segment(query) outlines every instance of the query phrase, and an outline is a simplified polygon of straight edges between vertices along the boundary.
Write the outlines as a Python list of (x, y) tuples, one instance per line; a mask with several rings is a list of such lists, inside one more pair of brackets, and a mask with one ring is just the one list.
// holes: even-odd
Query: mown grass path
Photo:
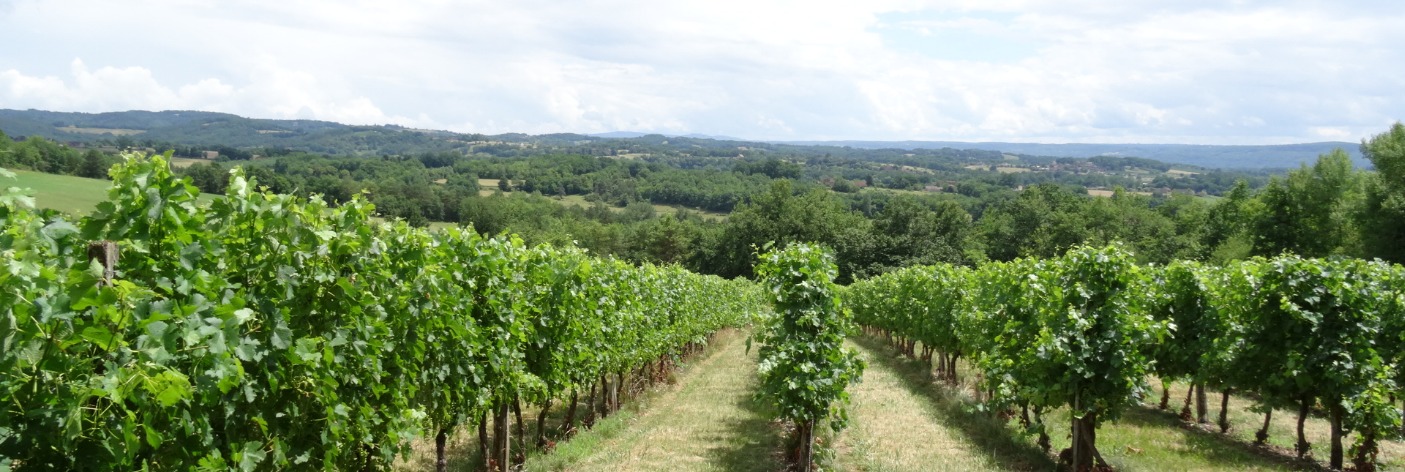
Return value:
[(626, 411), (558, 446), (553, 452), (535, 457), (526, 464), (526, 470), (693, 471), (773, 471), (782, 469), (777, 456), (782, 439), (752, 396), (757, 385), (756, 352), (746, 353), (745, 333), (732, 331), (719, 334), (706, 357), (696, 359), (681, 373), (677, 384), (647, 397), (636, 410)]
[(870, 339), (860, 338), (847, 344), (857, 350), (868, 364), (862, 382), (851, 387), (850, 428), (842, 432), (836, 440), (833, 468), (852, 471), (918, 471), (1049, 470), (1053, 465), (1037, 449), (1009, 436), (1003, 425), (981, 413), (969, 411), (955, 395), (931, 385), (919, 364), (893, 359), (891, 350)]

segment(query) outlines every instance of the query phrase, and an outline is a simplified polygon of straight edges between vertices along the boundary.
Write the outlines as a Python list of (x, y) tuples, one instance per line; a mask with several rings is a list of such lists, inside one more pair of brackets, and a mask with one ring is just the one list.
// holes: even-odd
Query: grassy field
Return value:
[[(99, 203), (108, 200), (107, 192), (111, 185), (111, 181), (29, 171), (14, 171), (19, 180), (9, 181), (0, 180), (0, 186), (29, 189), (36, 200), (36, 207), (52, 209), (77, 216), (85, 215), (92, 211)], [(220, 196), (212, 194), (202, 194), (196, 202), (207, 203)]]
[(86, 214), (94, 209), (98, 203), (107, 199), (107, 191), (110, 186), (110, 181), (27, 171), (14, 171), (18, 177), (17, 181), (0, 180), (0, 186), (26, 188), (31, 190), (36, 199), (36, 207), (46, 208), (76, 215)]
[(199, 163), (211, 163), (216, 161), (200, 158), (176, 157), (172, 157), (170, 160), (171, 167), (176, 168), (184, 168)]

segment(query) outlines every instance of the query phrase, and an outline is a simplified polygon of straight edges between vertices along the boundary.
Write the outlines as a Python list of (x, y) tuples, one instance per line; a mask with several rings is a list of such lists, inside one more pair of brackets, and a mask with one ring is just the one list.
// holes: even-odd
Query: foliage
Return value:
[(831, 255), (817, 246), (808, 244), (793, 244), (762, 254), (758, 272), (775, 312), (767, 318), (754, 337), (761, 344), (759, 373), (762, 379), (761, 394), (774, 404), (781, 418), (792, 422), (813, 424), (826, 419), (836, 432), (846, 425), (847, 386), (861, 377), (864, 365), (855, 352), (843, 346), (843, 340), (853, 326), (842, 306), (833, 281), (837, 272)]
[[(402, 224), (372, 224), (373, 206), (356, 197), (339, 206), (261, 191), (238, 170), (231, 175), (224, 198), (197, 206), (198, 189), (188, 180), (175, 178), (163, 157), (130, 156), (112, 171), (111, 199), (76, 225), (51, 212), (35, 213), (7, 193), (0, 203), (0, 290), (5, 300), (0, 313), (0, 399), (0, 456), (19, 469), (384, 469), (417, 436), (475, 420), (489, 407), (520, 395), (537, 401), (556, 397), (604, 373), (632, 369), (683, 347), (755, 310), (759, 292), (749, 283), (693, 274), (675, 267), (635, 266), (548, 246), (528, 247), (519, 239), (491, 238), (460, 230), (430, 233)], [(88, 252), (88, 241), (113, 240), (122, 252), (110, 282)]]

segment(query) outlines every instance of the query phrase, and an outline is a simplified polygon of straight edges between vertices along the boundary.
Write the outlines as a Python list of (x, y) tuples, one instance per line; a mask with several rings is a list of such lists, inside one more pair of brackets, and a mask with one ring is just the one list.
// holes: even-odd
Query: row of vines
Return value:
[(837, 272), (833, 254), (814, 244), (793, 244), (760, 254), (757, 274), (773, 307), (773, 315), (766, 318), (753, 337), (760, 343), (758, 372), (761, 378), (761, 388), (758, 393), (772, 404), (779, 418), (794, 426), (788, 460), (796, 470), (809, 471), (813, 466), (817, 427), (827, 424), (836, 433), (847, 425), (847, 386), (861, 379), (865, 365), (854, 350), (843, 346), (844, 339), (853, 331), (853, 323), (842, 306), (838, 288), (834, 282)]
[[(1075, 471), (1108, 467), (1096, 447), (1097, 426), (1154, 394), (1146, 379), (1188, 380), (1199, 394), (1200, 421), (1205, 421), (1204, 389), (1207, 385), (1222, 390), (1220, 427), (1228, 428), (1223, 412), (1230, 391), (1248, 394), (1271, 416), (1273, 408), (1298, 409), (1298, 454), (1305, 455), (1310, 447), (1302, 433), (1303, 420), (1315, 411), (1327, 418), (1333, 427), (1329, 466), (1343, 467), (1343, 437), (1353, 433), (1356, 470), (1374, 470), (1380, 437), (1398, 434), (1402, 418), (1397, 406), (1405, 364), (1405, 269), (1379, 262), (1350, 259), (1307, 259), (1294, 256), (1247, 260), (1216, 268), (1185, 261), (1163, 266), (1137, 265), (1125, 250), (1116, 246), (1104, 248), (1079, 247), (1056, 259), (1024, 259), (969, 268), (949, 266), (910, 267), (853, 284), (846, 293), (859, 323), (889, 337), (907, 354), (933, 363), (939, 378), (956, 383), (957, 359), (966, 358), (980, 376), (979, 389), (986, 405), (994, 411), (1021, 411), (1022, 421), (1048, 450), (1042, 414), (1054, 408), (1068, 408), (1073, 444), (1060, 455)], [(1267, 438), (1267, 416), (1258, 441)], [(1170, 393), (1162, 391), (1163, 409)]]
[(662, 366), (681, 351), (694, 349), (717, 329), (742, 322), (761, 306), (761, 292), (751, 283), (698, 275), (675, 267), (635, 266), (568, 248), (528, 247), (513, 237), (483, 238), (472, 231), (452, 229), (431, 233), (399, 223), (374, 223), (371, 206), (358, 199), (334, 208), (320, 201), (266, 193), (235, 171), (225, 197), (201, 203), (196, 187), (173, 176), (164, 158), (133, 155), (114, 168), (110, 200), (79, 221), (28, 208), (27, 198), (11, 189), (0, 195), (0, 469), (119, 470), (385, 469), (417, 438), (436, 435), (441, 454), (447, 433), (495, 419), (500, 430), (492, 454), (496, 468), (509, 467), (506, 415), (525, 401), (548, 409), (553, 400), (568, 399), (572, 424), (578, 398), (587, 391), (618, 404), (618, 388), (628, 373)]

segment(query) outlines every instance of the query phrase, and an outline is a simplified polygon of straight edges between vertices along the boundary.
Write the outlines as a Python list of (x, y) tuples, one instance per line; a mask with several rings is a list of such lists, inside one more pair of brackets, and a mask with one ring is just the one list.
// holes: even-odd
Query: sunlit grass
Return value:
[(753, 397), (757, 381), (755, 351), (746, 354), (742, 333), (729, 332), (714, 340), (714, 352), (690, 365), (675, 386), (646, 397), (635, 410), (615, 417), (559, 446), (552, 454), (535, 457), (527, 463), (526, 470), (637, 471), (673, 470), (714, 471), (772, 471), (781, 469), (778, 455), (782, 438)]
[(870, 339), (859, 339), (856, 343), (868, 365), (862, 382), (851, 387), (851, 428), (841, 433), (836, 444), (836, 469), (870, 471), (1048, 470), (1053, 463), (1036, 448), (1011, 435), (1001, 422), (969, 408), (970, 399), (965, 393), (932, 386), (921, 364), (893, 358), (892, 352)]

